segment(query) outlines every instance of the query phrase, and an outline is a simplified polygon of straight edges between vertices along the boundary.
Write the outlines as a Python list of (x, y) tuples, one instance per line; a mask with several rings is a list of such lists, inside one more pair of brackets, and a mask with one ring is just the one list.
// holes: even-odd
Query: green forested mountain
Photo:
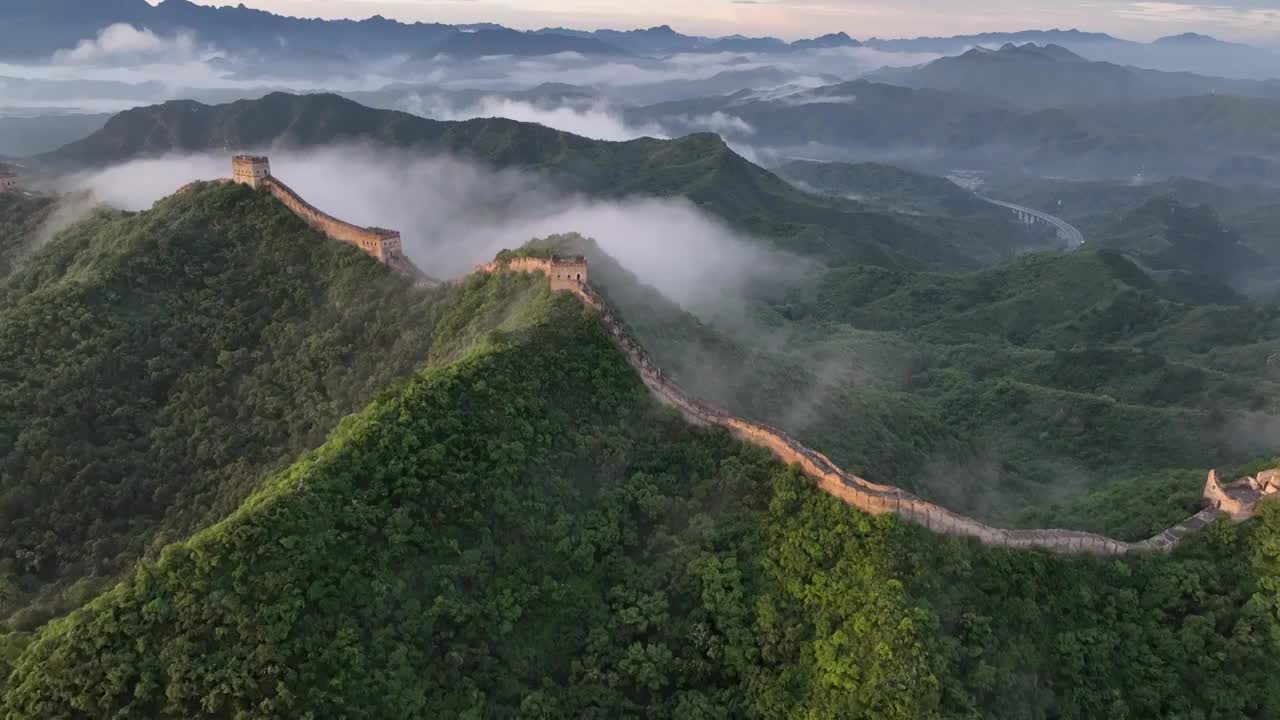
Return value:
[(342, 422), (323, 445), (276, 472), (226, 519), (144, 562), (129, 580), (41, 631), (17, 656), (3, 696), (5, 718), (122, 717), (290, 717), (789, 718), (797, 716), (905, 720), (938, 718), (1269, 717), (1280, 711), (1273, 577), (1280, 559), (1280, 516), (1269, 506), (1260, 522), (1244, 527), (1216, 526), (1173, 554), (1122, 560), (994, 551), (847, 508), (765, 455), (716, 432), (693, 429), (653, 403), (587, 308), (529, 278), (478, 275), (458, 290), (455, 318), (520, 297), (521, 316), (446, 366), (429, 369)]
[[(475, 333), (509, 312), (494, 306), (464, 317), (453, 314), (449, 289), (419, 291), (354, 249), (319, 236), (267, 195), (229, 186), (212, 186), (166, 200), (140, 215), (102, 210), (64, 232), (27, 259), (0, 286), (0, 527), (0, 626), (24, 632), (80, 603), (141, 557), (234, 510), (269, 470), (322, 441), (337, 420), (428, 361), (452, 359)], [(46, 210), (50, 201), (0, 196), (0, 225), (26, 232)]]
[(185, 101), (134, 109), (113, 117), (100, 132), (37, 159), (45, 168), (79, 168), (178, 151), (195, 152), (273, 146), (309, 147), (356, 140), (433, 153), (448, 152), (492, 166), (537, 172), (562, 189), (599, 197), (646, 196), (683, 196), (744, 231), (800, 253), (835, 263), (856, 262), (910, 268), (972, 268), (1016, 251), (1029, 241), (1022, 229), (1010, 221), (974, 226), (943, 218), (872, 211), (854, 202), (805, 194), (735, 153), (716, 134), (700, 133), (673, 140), (641, 139), (625, 142), (595, 141), (534, 124), (493, 118), (456, 122), (434, 121), (399, 112), (371, 109), (332, 94), (297, 96), (279, 93), (259, 99), (214, 106)]

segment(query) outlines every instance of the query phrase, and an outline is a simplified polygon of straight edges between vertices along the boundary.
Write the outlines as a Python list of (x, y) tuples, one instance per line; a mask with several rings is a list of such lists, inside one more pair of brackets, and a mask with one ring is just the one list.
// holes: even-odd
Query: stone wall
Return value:
[(364, 228), (337, 219), (314, 207), (281, 181), (273, 176), (269, 176), (259, 182), (265, 188), (283, 204), (314, 228), (329, 237), (353, 245), (382, 262), (389, 263), (402, 255), (400, 235), (394, 231), (377, 228)]
[[(573, 282), (555, 288), (569, 291), (597, 312), (603, 325), (650, 392), (661, 402), (679, 411), (686, 420), (696, 425), (724, 427), (741, 440), (766, 449), (784, 463), (797, 465), (808, 475), (816, 479), (821, 490), (869, 514), (890, 513), (935, 532), (972, 537), (987, 545), (1020, 549), (1111, 555), (1150, 550), (1169, 551), (1183, 539), (1224, 514), (1211, 507), (1142, 542), (1121, 541), (1088, 532), (1057, 529), (999, 529), (929, 502), (896, 487), (873, 483), (844, 471), (824, 455), (801, 444), (781, 430), (734, 416), (729, 412), (692, 396), (668, 378), (586, 282)], [(552, 261), (541, 258), (519, 258), (504, 262), (494, 262), (476, 267), (474, 272), (537, 272), (552, 277)]]
[[(1120, 541), (1090, 533), (1067, 530), (1009, 530), (996, 528), (924, 500), (896, 487), (874, 483), (846, 472), (824, 455), (803, 445), (779, 429), (742, 419), (693, 397), (665, 375), (586, 284), (573, 291), (581, 300), (597, 310), (605, 327), (650, 391), (661, 401), (679, 411), (689, 421), (700, 425), (724, 427), (741, 440), (768, 450), (784, 463), (797, 465), (808, 475), (816, 479), (820, 489), (869, 514), (890, 513), (939, 533), (970, 536), (990, 545), (1071, 553), (1120, 554), (1134, 550), (1148, 549), (1148, 545)], [(1159, 547), (1172, 547), (1175, 541)]]
[(550, 258), (540, 257), (518, 257), (508, 260), (491, 262), (476, 267), (473, 272), (482, 273), (490, 273), (504, 270), (514, 272), (534, 272), (544, 274), (548, 279), (552, 290), (575, 291), (584, 286), (588, 278), (588, 271), (585, 259), (580, 257), (566, 258), (554, 257)]

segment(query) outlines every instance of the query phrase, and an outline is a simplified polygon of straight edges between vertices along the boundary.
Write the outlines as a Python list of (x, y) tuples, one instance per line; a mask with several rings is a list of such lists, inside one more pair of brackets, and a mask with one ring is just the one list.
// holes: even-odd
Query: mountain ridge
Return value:
[(868, 74), (867, 79), (916, 88), (926, 87), (955, 93), (990, 96), (1019, 106), (1045, 108), (1123, 101), (1135, 101), (1221, 93), (1280, 100), (1280, 81), (1251, 81), (1199, 75), (1183, 72), (1164, 72), (1089, 60), (1060, 45), (1008, 44), (993, 51), (978, 47), (958, 56), (945, 57), (915, 67), (884, 69)]
[[(164, 33), (194, 31), (201, 41), (232, 51), (279, 52), (281, 39), (295, 51), (331, 52), (334, 48), (359, 56), (373, 57), (399, 53), (428, 53), (441, 44), (450, 44), (462, 58), (486, 54), (537, 55), (584, 50), (606, 56), (619, 54), (662, 55), (684, 52), (784, 52), (862, 46), (888, 51), (958, 53), (981, 44), (1034, 41), (1059, 43), (1094, 58), (1172, 70), (1230, 71), (1234, 74), (1280, 77), (1280, 55), (1237, 43), (1173, 38), (1147, 44), (1076, 30), (1031, 30), (938, 38), (857, 41), (842, 31), (790, 42), (770, 37), (748, 38), (736, 35), (711, 37), (681, 34), (667, 25), (631, 30), (575, 30), (561, 27), (522, 31), (491, 23), (452, 25), (419, 22), (405, 23), (377, 15), (358, 20), (291, 17), (240, 6), (211, 7), (182, 0), (164, 0), (154, 6), (144, 0), (93, 3), (91, 11), (73, 0), (11, 0), (0, 14), (8, 13), (7, 23), (0, 23), (0, 46), (14, 57), (50, 57), (55, 51), (70, 49), (110, 24), (126, 23)], [(1198, 51), (1197, 67), (1182, 66), (1159, 52), (1174, 45)], [(502, 32), (517, 41), (504, 45), (466, 36), (492, 32)], [(1248, 72), (1249, 65), (1259, 68), (1260, 72)]]

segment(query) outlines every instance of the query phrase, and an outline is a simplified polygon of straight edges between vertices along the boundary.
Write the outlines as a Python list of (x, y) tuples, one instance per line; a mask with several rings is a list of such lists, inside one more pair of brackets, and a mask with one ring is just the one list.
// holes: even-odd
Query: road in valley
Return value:
[(1085, 244), (1085, 237), (1079, 229), (1062, 219), (1035, 209), (979, 195), (976, 196), (988, 203), (1009, 209), (1017, 213), (1021, 213), (1052, 225), (1057, 228), (1059, 237), (1066, 241), (1073, 250)]

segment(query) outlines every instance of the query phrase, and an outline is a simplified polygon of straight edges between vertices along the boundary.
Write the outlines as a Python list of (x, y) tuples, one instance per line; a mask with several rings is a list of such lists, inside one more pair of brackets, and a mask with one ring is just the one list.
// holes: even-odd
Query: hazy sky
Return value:
[[(965, 34), (984, 31), (1075, 27), (1145, 40), (1164, 35), (1193, 31), (1280, 47), (1280, 0), (1213, 0), (1203, 3), (1117, 0), (643, 0), (366, 0), (242, 0), (248, 6), (296, 16), (361, 18), (376, 14), (407, 21), (495, 22), (523, 29), (559, 25), (588, 29), (603, 27), (631, 28), (667, 24), (690, 34), (768, 34), (790, 39), (843, 30), (856, 38)], [(228, 4), (227, 0), (196, 0), (207, 5)]]

